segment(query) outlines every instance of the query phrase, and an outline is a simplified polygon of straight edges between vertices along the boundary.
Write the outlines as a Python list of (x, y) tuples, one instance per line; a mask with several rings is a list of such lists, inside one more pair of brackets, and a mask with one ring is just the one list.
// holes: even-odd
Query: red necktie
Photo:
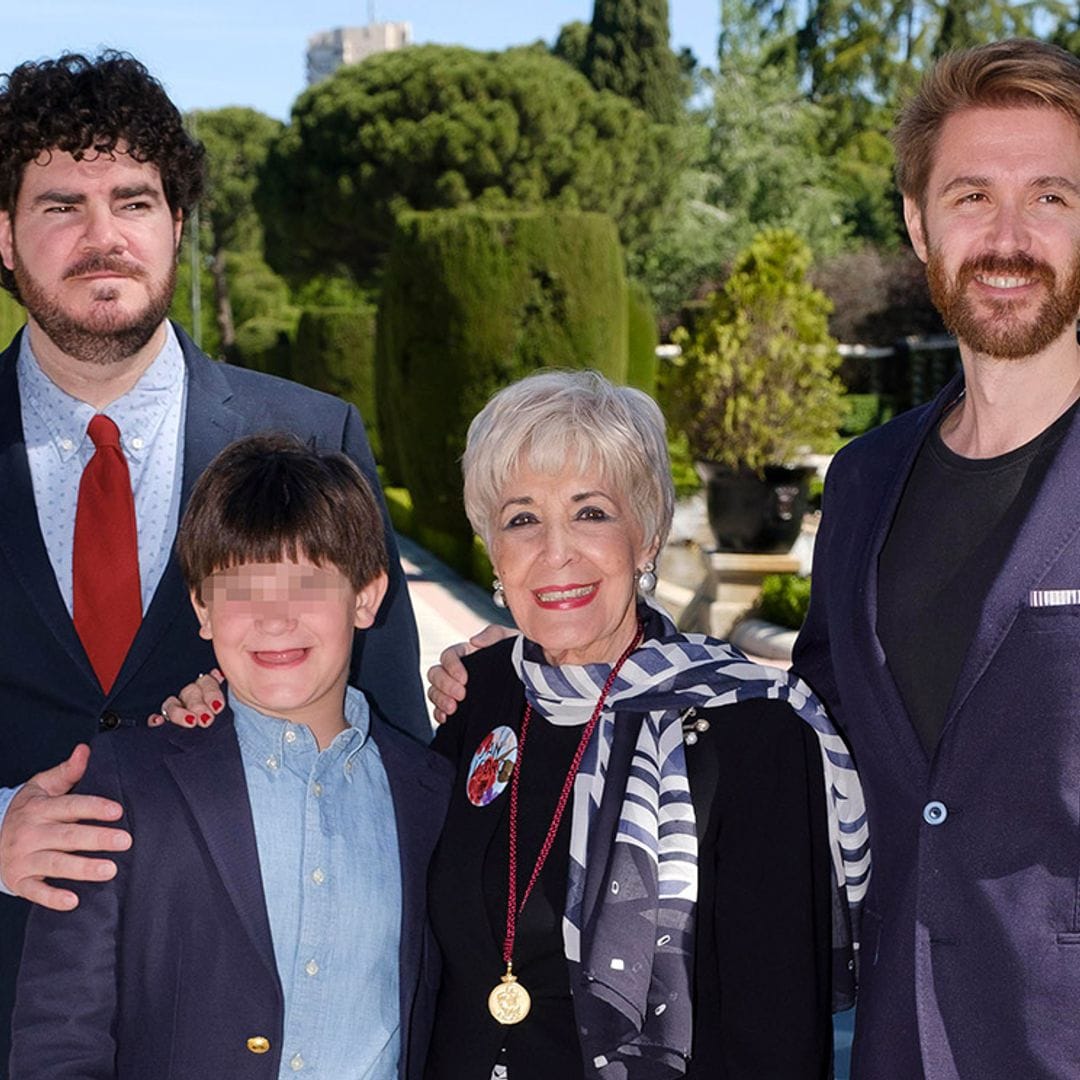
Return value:
[(127, 464), (119, 443), (119, 429), (109, 417), (99, 414), (92, 418), (87, 429), (96, 450), (83, 472), (79, 489), (74, 536), (73, 563), (73, 616), (76, 629), (104, 691), (110, 691), (142, 619), (135, 510)]

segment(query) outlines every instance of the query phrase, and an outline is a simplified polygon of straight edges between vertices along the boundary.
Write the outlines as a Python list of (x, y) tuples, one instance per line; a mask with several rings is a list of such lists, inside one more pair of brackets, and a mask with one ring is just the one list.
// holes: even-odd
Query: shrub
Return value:
[(808, 245), (789, 229), (766, 229), (739, 255), (723, 288), (710, 299), (708, 313), (699, 319), (694, 336), (680, 329), (672, 337), (683, 346), (682, 371), (675, 379), (671, 397), (675, 427), (686, 432), (693, 455), (737, 470), (743, 468), (760, 472), (767, 465), (790, 464), (801, 452), (831, 443), (843, 415), (842, 386), (835, 374), (840, 361), (835, 342), (828, 333), (829, 300), (806, 279), (812, 258)]
[(375, 310), (369, 307), (307, 309), (301, 313), (293, 351), (293, 377), (311, 387), (330, 393), (354, 404), (364, 418), (373, 452), (377, 458), (381, 453), (381, 443), (376, 422), (374, 354), (375, 328)]
[(763, 580), (759, 599), (756, 607), (758, 616), (767, 621), (795, 630), (800, 629), (804, 621), (809, 603), (811, 583), (809, 577), (801, 577), (795, 574), (775, 574), (766, 576)]
[(596, 368), (617, 382), (625, 381), (627, 358), (627, 299), (621, 252), (613, 223), (601, 214), (539, 212), (499, 213), (464, 210), (405, 215), (390, 255), (379, 308), (376, 355), (377, 407), (387, 474), (410, 490), (418, 529), (453, 538), (437, 555), (468, 573), (472, 534), (463, 512), (459, 463), (469, 422), (494, 391), (539, 367)]
[(236, 329), (236, 343), (237, 359), (244, 367), (285, 378), (292, 376), (290, 336), (295, 330), (295, 320), (280, 316), (263, 315), (250, 318)]
[(659, 340), (654, 308), (647, 290), (639, 282), (630, 282), (628, 290), (628, 362), (626, 378), (627, 384), (655, 397), (658, 371), (658, 361), (656, 350)]

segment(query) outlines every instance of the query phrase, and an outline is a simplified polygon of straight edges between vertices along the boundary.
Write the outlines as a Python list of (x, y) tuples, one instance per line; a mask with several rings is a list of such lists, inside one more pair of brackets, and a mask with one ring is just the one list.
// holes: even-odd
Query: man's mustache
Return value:
[(91, 254), (69, 267), (64, 274), (64, 280), (91, 274), (105, 272), (133, 278), (141, 278), (145, 276), (142, 268), (118, 256), (98, 254)]

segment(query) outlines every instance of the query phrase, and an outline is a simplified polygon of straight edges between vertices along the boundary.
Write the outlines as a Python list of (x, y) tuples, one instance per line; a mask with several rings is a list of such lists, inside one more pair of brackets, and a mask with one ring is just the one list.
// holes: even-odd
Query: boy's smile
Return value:
[(203, 638), (212, 641), (218, 662), (236, 698), (262, 713), (309, 726), (323, 748), (344, 728), (343, 703), (349, 671), (354, 629), (370, 626), (386, 588), (385, 573), (358, 592), (341, 572), (333, 566), (319, 567), (302, 556), (299, 562), (253, 563), (214, 572), (191, 597)]

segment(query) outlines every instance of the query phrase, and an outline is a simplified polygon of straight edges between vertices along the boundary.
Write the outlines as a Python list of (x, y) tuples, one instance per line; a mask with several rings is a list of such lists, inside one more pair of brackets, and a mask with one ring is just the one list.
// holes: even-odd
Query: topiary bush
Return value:
[(625, 382), (627, 363), (627, 290), (620, 247), (613, 221), (600, 214), (461, 210), (404, 215), (390, 253), (379, 307), (376, 354), (376, 389), (379, 425), (387, 475), (411, 491), (418, 534), (444, 560), (469, 572), (472, 534), (464, 515), (459, 464), (469, 423), (494, 391), (540, 367), (595, 368), (617, 382)]
[(756, 608), (759, 617), (769, 622), (798, 631), (804, 622), (809, 603), (811, 585), (810, 578), (792, 574), (771, 574), (763, 579), (759, 598)]
[(308, 308), (302, 311), (297, 328), (292, 361), (293, 378), (307, 385), (339, 397), (355, 405), (364, 419), (372, 449), (376, 457), (381, 456), (381, 443), (375, 418), (375, 311), (372, 307), (357, 306), (346, 308)]
[(790, 229), (763, 229), (738, 257), (723, 288), (710, 299), (707, 313), (697, 320), (693, 335), (680, 328), (672, 338), (684, 348), (680, 369), (665, 394), (675, 428), (686, 432), (695, 459), (719, 463), (733, 470), (746, 469), (761, 473), (766, 466), (790, 464), (802, 451), (831, 445), (845, 412), (842, 401), (843, 387), (836, 376), (840, 358), (827, 324), (830, 302), (807, 280), (812, 258), (808, 245)]
[(25, 309), (8, 293), (4, 290), (0, 290), (0, 348), (6, 347), (14, 335), (25, 322), (26, 316)]
[(260, 315), (249, 319), (237, 327), (235, 341), (238, 362), (250, 369), (286, 378), (292, 377), (291, 351), (291, 335), (295, 329), (295, 319), (274, 315)]
[(628, 289), (628, 351), (627, 384), (655, 397), (657, 384), (658, 360), (656, 353), (659, 338), (654, 306), (645, 286), (637, 282), (630, 282)]

